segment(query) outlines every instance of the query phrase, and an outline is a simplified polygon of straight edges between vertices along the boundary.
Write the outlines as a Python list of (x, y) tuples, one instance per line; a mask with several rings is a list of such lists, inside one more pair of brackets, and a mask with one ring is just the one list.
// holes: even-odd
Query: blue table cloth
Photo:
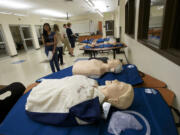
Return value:
[(85, 43), (90, 44), (92, 43), (94, 39), (89, 39), (91, 40), (85, 40), (81, 41), (81, 43)]
[(119, 44), (115, 45), (111, 44), (104, 44), (97, 46), (93, 47), (86, 45), (84, 47), (85, 49), (96, 48), (103, 48), (116, 47), (122, 47), (123, 45), (124, 44)]
[[(102, 43), (110, 40), (110, 38), (101, 38), (97, 40), (96, 43)], [(81, 43), (85, 43), (90, 44), (92, 43), (94, 39), (88, 39), (90, 40), (85, 40), (81, 41)]]
[[(0, 134), (5, 135), (112, 135), (107, 132), (108, 123), (109, 125), (109, 120), (113, 112), (118, 111), (122, 111), (115, 108), (111, 107), (109, 115), (107, 120), (101, 119), (100, 118), (99, 122), (91, 125), (81, 126), (64, 127), (60, 126), (55, 126), (43, 124), (34, 121), (28, 117), (25, 111), (25, 104), (28, 96), (30, 92), (20, 98), (14, 106), (0, 126)], [(178, 135), (174, 122), (170, 109), (161, 96), (159, 92), (153, 89), (141, 88), (135, 88), (134, 91), (135, 94), (133, 104), (126, 110), (132, 110), (138, 112), (144, 116), (150, 124), (151, 131), (151, 135)], [(128, 83), (135, 84), (142, 82), (138, 75), (136, 65), (125, 65), (123, 72), (118, 75), (116, 74), (108, 73), (103, 76), (97, 80), (100, 85), (104, 84), (104, 81), (117, 79)], [(72, 75), (72, 66), (56, 73), (44, 77), (44, 79), (48, 79), (61, 78)], [(139, 122), (143, 125), (143, 129), (139, 131), (131, 130), (122, 131), (121, 135), (145, 135), (147, 129), (145, 124), (139, 116), (135, 116)]]
[[(107, 130), (109, 122), (109, 120), (113, 112), (121, 110), (111, 107), (109, 115), (107, 120), (101, 119), (100, 118), (99, 122), (91, 125), (81, 126), (64, 127), (60, 126), (55, 126), (43, 124), (34, 121), (29, 118), (25, 112), (25, 104), (29, 93), (28, 93), (23, 96), (22, 96), (9, 113), (5, 119), (0, 126), (0, 134), (5, 135), (110, 135)], [(140, 113), (146, 118), (150, 125), (151, 131), (151, 135), (178, 135), (174, 122), (171, 112), (168, 106), (162, 98), (158, 91), (154, 93), (145, 93), (146, 89), (144, 88), (136, 88), (134, 89), (135, 95), (134, 100), (132, 106), (127, 110), (132, 110)], [(140, 117), (136, 116), (135, 116), (140, 123), (142, 124), (143, 128), (143, 129), (139, 131), (131, 130), (126, 130), (120, 134), (123, 135), (145, 135), (146, 131), (146, 126), (144, 122)]]
[(96, 43), (102, 43), (110, 40), (110, 38), (101, 38), (97, 40)]
[[(140, 76), (138, 72), (138, 70), (136, 66), (135, 65), (127, 64), (128, 65), (123, 65), (123, 69), (121, 73), (117, 74), (113, 73), (107, 73), (103, 75), (103, 76), (98, 79), (94, 79), (97, 80), (99, 85), (104, 85), (106, 80), (111, 80), (109, 81), (113, 80), (117, 79), (117, 80), (128, 83), (132, 85), (136, 85), (142, 83), (143, 81)], [(43, 78), (44, 79), (58, 79), (62, 78), (66, 76), (71, 76), (72, 74), (72, 67), (73, 66), (69, 67), (59, 72), (54, 73), (47, 76), (41, 78), (36, 81), (37, 82), (41, 82)]]

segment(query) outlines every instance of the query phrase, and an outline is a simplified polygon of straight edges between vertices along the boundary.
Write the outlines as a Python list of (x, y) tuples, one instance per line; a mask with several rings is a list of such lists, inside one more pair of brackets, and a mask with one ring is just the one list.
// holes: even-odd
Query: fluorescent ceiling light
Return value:
[(102, 12), (107, 12), (108, 11), (106, 5), (105, 1), (93, 1), (96, 9), (98, 9)]
[[(87, 4), (91, 7), (90, 8), (96, 9), (95, 10), (100, 16), (105, 17), (103, 15), (97, 6), (96, 4), (94, 8), (94, 3), (90, 0), (86, 0)], [(102, 6), (100, 5), (99, 5), (100, 7)], [(101, 1), (100, 0), (100, 2), (101, 2)], [(97, 5), (97, 2), (96, 3)], [(103, 3), (104, 3), (104, 2), (103, 1)]]
[(158, 6), (157, 9), (160, 10), (164, 8), (163, 4), (162, 6)]
[(94, 7), (94, 4), (91, 2), (93, 1), (87, 0), (87, 3), (92, 7)]
[(15, 16), (28, 16), (24, 14), (14, 13)]
[(63, 22), (67, 22), (69, 20), (62, 19), (58, 19), (55, 21)]
[(49, 20), (49, 18), (42, 17), (41, 19), (45, 20)]
[(96, 11), (100, 16), (104, 17), (104, 16), (97, 8)]
[(22, 2), (13, 1), (11, 0), (12, 1), (8, 0), (0, 0), (0, 7), (4, 7), (16, 9), (26, 9), (31, 7), (31, 5), (22, 3)]
[(58, 19), (52, 18), (49, 20), (56, 21)]
[(68, 20), (62, 19), (49, 18), (43, 17), (40, 19), (45, 20), (49, 20), (61, 22), (66, 22)]
[(66, 13), (65, 15), (64, 13), (53, 10), (47, 9), (41, 9), (33, 11), (38, 14), (49, 16), (56, 17), (66, 17)]
[(5, 14), (9, 15), (13, 13), (9, 12), (0, 12), (0, 14)]

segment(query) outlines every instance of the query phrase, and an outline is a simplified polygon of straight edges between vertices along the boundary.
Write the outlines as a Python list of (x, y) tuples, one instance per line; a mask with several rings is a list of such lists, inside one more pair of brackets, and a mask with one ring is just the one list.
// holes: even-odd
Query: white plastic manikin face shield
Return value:
[(144, 135), (150, 135), (151, 133), (151, 131), (149, 123), (144, 116), (137, 112), (133, 111), (125, 111), (121, 112), (120, 111), (113, 113), (113, 115), (111, 117), (110, 122), (108, 128), (108, 132), (115, 135), (120, 135), (121, 132), (127, 130), (125, 129), (129, 129), (142, 130), (143, 128), (143, 127), (139, 122), (132, 114), (136, 115), (141, 118), (144, 122), (146, 126), (147, 130), (146, 129), (146, 134)]
[(108, 132), (112, 133), (110, 134), (118, 135), (123, 131), (127, 129), (131, 129), (140, 130), (143, 128), (142, 126), (133, 115), (126, 113), (124, 113), (119, 111), (114, 113), (113, 114), (110, 121), (108, 129)]

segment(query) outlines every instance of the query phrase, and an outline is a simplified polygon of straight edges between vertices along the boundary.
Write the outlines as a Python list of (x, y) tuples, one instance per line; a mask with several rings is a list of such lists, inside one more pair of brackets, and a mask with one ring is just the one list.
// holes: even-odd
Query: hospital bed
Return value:
[[(39, 123), (33, 121), (26, 115), (25, 110), (25, 104), (30, 91), (23, 96), (22, 96), (12, 109), (6, 118), (0, 126), (0, 134), (3, 135), (111, 135), (107, 130), (110, 118), (113, 112), (118, 111), (122, 111), (115, 108), (111, 107), (107, 120), (102, 119), (97, 123), (89, 125), (82, 126), (64, 127), (47, 125)], [(120, 134), (123, 135), (148, 135), (148, 133), (151, 135), (178, 135), (176, 128), (170, 109), (163, 99), (159, 92), (152, 88), (134, 88), (134, 93), (135, 95), (133, 103), (129, 109), (128, 107), (128, 111), (140, 113), (148, 122), (150, 129), (148, 127), (146, 123), (137, 115), (133, 114), (137, 119), (143, 126), (143, 129), (139, 131), (133, 130), (126, 130)], [(96, 79), (100, 85), (104, 85), (106, 80), (114, 80), (114, 79), (135, 85), (143, 83), (143, 81), (141, 78), (135, 65), (128, 65), (123, 65), (123, 70), (120, 74), (108, 73), (104, 74), (100, 79)], [(41, 78), (36, 81), (40, 82), (44, 79), (59, 79), (68, 76), (72, 76), (72, 67), (68, 67), (68, 68)]]

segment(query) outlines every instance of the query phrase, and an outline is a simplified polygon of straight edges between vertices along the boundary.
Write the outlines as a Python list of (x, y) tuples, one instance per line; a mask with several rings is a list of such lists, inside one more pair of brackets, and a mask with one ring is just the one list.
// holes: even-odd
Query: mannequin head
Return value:
[(116, 73), (120, 73), (122, 70), (122, 62), (121, 64), (120, 60), (114, 59), (110, 60), (108, 60), (109, 71)]
[(112, 106), (114, 106), (120, 109), (127, 109), (131, 105), (134, 98), (134, 94), (133, 87), (129, 84), (127, 84), (123, 82), (119, 82), (118, 80), (113, 80), (115, 81), (106, 81), (106, 85), (104, 86), (100, 86), (99, 89), (105, 96), (106, 103), (107, 102), (108, 102), (112, 104)]

